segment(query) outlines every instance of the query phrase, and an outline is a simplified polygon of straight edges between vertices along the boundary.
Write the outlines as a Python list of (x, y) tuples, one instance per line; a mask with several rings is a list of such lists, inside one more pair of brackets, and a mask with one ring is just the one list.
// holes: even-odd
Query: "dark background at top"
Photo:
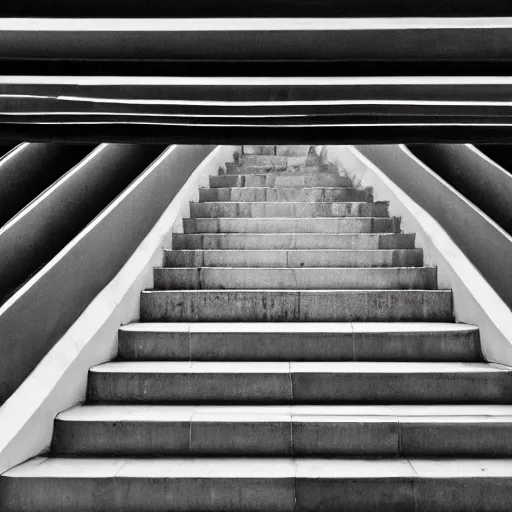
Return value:
[(132, 17), (136, 18), (167, 17), (348, 17), (390, 17), (397, 16), (420, 17), (512, 16), (512, 2), (508, 0), (238, 0), (188, 0), (184, 1), (170, 0), (146, 0), (142, 1), (112, 0), (4, 0), (0, 6), (0, 17)]

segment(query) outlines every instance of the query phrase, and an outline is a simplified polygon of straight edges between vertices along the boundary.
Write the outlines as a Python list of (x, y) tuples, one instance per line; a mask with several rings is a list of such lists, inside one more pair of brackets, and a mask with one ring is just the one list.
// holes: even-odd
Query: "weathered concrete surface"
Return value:
[(245, 291), (202, 290), (200, 291), (143, 291), (141, 297), (141, 319), (146, 322), (163, 321), (181, 322), (200, 321), (248, 321), (252, 322), (285, 321), (444, 321), (448, 322), (453, 321), (451, 297), (451, 291), (437, 290), (426, 291), (420, 290), (380, 291), (376, 290), (360, 291), (355, 290), (343, 291), (336, 290), (314, 291), (261, 291), (257, 290)]
[(370, 250), (383, 249), (414, 249), (415, 234), (373, 234), (369, 233), (357, 234), (338, 233), (334, 234), (322, 233), (281, 233), (277, 234), (235, 233), (207, 233), (203, 234), (173, 234), (173, 249), (201, 249), (206, 250), (215, 249), (264, 250), (271, 249), (275, 250), (296, 249), (316, 249), (320, 247), (327, 249), (366, 249)]
[(178, 406), (86, 405), (61, 413), (56, 420), (52, 450), (61, 456), (138, 456), (142, 455), (171, 456), (215, 455), (220, 456), (349, 456), (358, 455), (395, 457), (400, 456), (478, 456), (482, 457), (509, 456), (512, 452), (510, 433), (512, 426), (512, 410), (510, 406), (468, 405), (374, 406), (299, 405), (275, 406), (220, 406), (182, 405)]
[(400, 218), (353, 217), (331, 218), (327, 217), (307, 218), (302, 217), (294, 218), (265, 217), (261, 218), (215, 218), (194, 218), (184, 219), (184, 233), (400, 233)]
[(324, 172), (318, 172), (306, 174), (281, 172), (283, 173), (252, 174), (250, 175), (229, 175), (211, 176), (209, 185), (213, 188), (238, 187), (270, 187), (274, 188), (289, 187), (295, 188), (312, 187), (351, 187), (352, 183), (350, 179), (336, 174)]
[(435, 268), (419, 267), (391, 268), (255, 268), (211, 267), (196, 267), (192, 268), (155, 268), (155, 290), (224, 290), (237, 289), (241, 290), (260, 289), (268, 290), (273, 289), (302, 290), (327, 289), (348, 290), (352, 289), (361, 290), (404, 290), (415, 289), (430, 290), (437, 289), (437, 276)]
[(385, 403), (508, 403), (512, 398), (512, 373), (507, 368), (481, 363), (421, 363), (351, 362), (214, 362), (115, 362), (93, 367), (89, 373), (88, 402), (142, 403), (197, 402), (238, 402), (275, 403), (283, 402), (304, 403), (368, 402)]
[(226, 323), (134, 323), (122, 327), (119, 332), (119, 357), (124, 360), (132, 360), (269, 361), (334, 361), (347, 360), (418, 361), (464, 361), (473, 362), (481, 360), (478, 327), (462, 324), (433, 323), (368, 323), (240, 323), (236, 324)]
[(230, 200), (226, 202), (221, 201), (211, 202), (191, 203), (191, 218), (198, 218), (235, 217), (241, 218), (260, 217), (307, 217), (311, 218), (322, 217), (388, 217), (388, 205), (384, 203), (350, 202), (310, 202), (294, 201), (282, 202), (261, 202), (251, 201), (235, 202)]
[(316, 249), (308, 250), (295, 249), (289, 250), (212, 250), (166, 250), (164, 257), (164, 267), (272, 267), (276, 268), (327, 267), (363, 268), (368, 267), (415, 267), (423, 265), (423, 254), (422, 249), (357, 250)]
[[(180, 223), (172, 222), (173, 248), (165, 251), (165, 268), (155, 267), (154, 286), (170, 289), (142, 291), (140, 307), (141, 321), (119, 329), (119, 361), (94, 366), (89, 370), (87, 404), (58, 415), (53, 443), (53, 460), (38, 459), (11, 470), (0, 479), (0, 502), (21, 509), (67, 508), (141, 510), (255, 510), (375, 511), (472, 510), (489, 509), (483, 495), (493, 491), (491, 512), (507, 510), (512, 468), (505, 459), (487, 461), (473, 457), (506, 457), (512, 452), (512, 406), (512, 374), (510, 367), (482, 362), (478, 326), (453, 323), (452, 290), (438, 288), (431, 252), (425, 255), (430, 266), (423, 267), (423, 251), (415, 249), (414, 234), (347, 233), (353, 220), (402, 229), (399, 217), (316, 218), (287, 216), (298, 203), (283, 196), (283, 202), (265, 202), (263, 206), (286, 216), (241, 218), (234, 209), (247, 206), (234, 203), (184, 205), (182, 215), (209, 212), (211, 217), (184, 218), (184, 230), (213, 227), (218, 233), (180, 233)], [(320, 203), (333, 209), (337, 202), (321, 203), (305, 201), (299, 207), (312, 214)], [(252, 148), (266, 162), (278, 149)], [(339, 234), (322, 233), (332, 221), (338, 222)], [(266, 233), (250, 233), (256, 222), (265, 226)], [(240, 233), (224, 233), (233, 221)], [(77, 468), (73, 462), (78, 455), (85, 463)], [(291, 222), (297, 232), (285, 232)], [(398, 268), (397, 261), (411, 263)]]

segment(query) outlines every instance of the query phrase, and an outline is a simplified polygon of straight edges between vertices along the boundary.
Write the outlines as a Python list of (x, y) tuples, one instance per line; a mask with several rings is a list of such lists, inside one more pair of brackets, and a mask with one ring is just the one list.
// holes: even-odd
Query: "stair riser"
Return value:
[(429, 321), (448, 322), (453, 321), (451, 291), (304, 291), (291, 292), (275, 291), (150, 291), (141, 293), (141, 321), (158, 322), (231, 321), (242, 322), (331, 321), (345, 322), (350, 321)]
[(475, 362), (481, 359), (478, 331), (463, 333), (437, 331), (430, 333), (342, 333), (330, 334), (314, 332), (276, 333), (258, 333), (242, 332), (238, 333), (218, 332), (203, 333), (193, 332), (181, 332), (167, 333), (131, 331), (119, 330), (119, 358), (123, 360), (142, 360), (243, 361), (426, 361), (460, 361)]
[[(274, 164), (273, 162), (259, 164), (250, 162), (246, 162), (234, 163), (226, 162), (226, 175), (233, 175), (262, 174), (280, 174), (284, 173), (307, 174), (317, 174), (321, 172), (333, 172), (326, 170), (315, 161), (307, 161), (306, 157), (289, 157), (286, 163), (281, 162), (284, 157), (272, 157), (276, 159)], [(333, 174), (338, 174), (337, 168)]]
[(415, 242), (415, 234), (313, 234), (254, 234), (180, 234), (174, 233), (172, 240), (173, 249), (230, 250), (278, 250), (339, 249), (344, 250), (413, 249)]
[(52, 451), (61, 456), (249, 456), (369, 456), (396, 457), (400, 456), (505, 457), (512, 457), (512, 423), (464, 423), (460, 424), (416, 423), (407, 423), (407, 419), (391, 417), (344, 419), (317, 422), (313, 418), (306, 421), (300, 419), (275, 421), (202, 421), (198, 420), (169, 422), (139, 421), (105, 422), (55, 421)]
[(309, 146), (285, 146), (263, 145), (244, 146), (243, 147), (243, 155), (267, 155), (290, 156), (307, 156), (309, 152)]
[(391, 218), (374, 218), (349, 217), (345, 218), (236, 218), (229, 218), (183, 219), (184, 233), (306, 233), (398, 233), (400, 229), (400, 219), (395, 217)]
[[(264, 187), (258, 188), (250, 187), (240, 188), (221, 188), (199, 189), (199, 202), (206, 202), (224, 201), (233, 202), (309, 202), (371, 202), (373, 198), (372, 192), (367, 190), (360, 190), (348, 187), (330, 188), (314, 188), (310, 187), (306, 188), (278, 188)], [(327, 210), (333, 207), (329, 205), (323, 205), (316, 208), (323, 208)], [(312, 209), (316, 206), (310, 205), (303, 205)], [(253, 205), (257, 207), (260, 205)]]
[(202, 290), (231, 289), (247, 290), (254, 289), (279, 290), (283, 289), (296, 290), (328, 289), (379, 290), (387, 289), (392, 290), (406, 290), (417, 289), (432, 290), (437, 288), (437, 273), (435, 268), (381, 268), (377, 269), (311, 268), (214, 268), (203, 267), (199, 268), (154, 268), (154, 288), (160, 290)]
[(356, 267), (360, 268), (405, 267), (419, 267), (423, 265), (423, 254), (421, 248), (413, 250), (377, 251), (329, 251), (315, 250), (311, 251), (297, 250), (288, 251), (256, 250), (238, 251), (234, 250), (226, 251), (188, 251), (184, 250), (164, 251), (164, 267), (273, 267), (277, 268), (324, 267)]
[(113, 373), (90, 371), (88, 383), (88, 401), (107, 403), (204, 403), (211, 402), (228, 404), (233, 402), (242, 403), (363, 403), (509, 403), (512, 398), (512, 377), (506, 373), (436, 373), (434, 369), (432, 373), (298, 373), (127, 373), (117, 372)]
[(215, 188), (238, 187), (269, 187), (282, 188), (291, 187), (299, 189), (305, 187), (352, 187), (352, 180), (348, 177), (326, 172), (319, 172), (299, 175), (291, 172), (281, 172), (283, 173), (274, 174), (227, 175), (213, 176), (210, 177), (210, 187)]
[(216, 511), (234, 512), (249, 511), (255, 512), (260, 511), (293, 512), (295, 478), (218, 478), (212, 477), (200, 478), (149, 476), (129, 476), (117, 476), (109, 478), (91, 477), (76, 478), (0, 479), (0, 505), (5, 512), (63, 512), (78, 511), (90, 512), (123, 510), (123, 512)]
[(301, 217), (389, 217), (387, 204), (350, 202), (342, 203), (303, 203), (299, 202), (269, 203), (234, 202), (190, 203), (190, 218), (206, 218), (229, 217), (233, 218), (290, 217), (294, 218)]
[(257, 477), (243, 478), (165, 477), (158, 475), (98, 478), (0, 478), (0, 504), (5, 512), (68, 512), (72, 510), (88, 511), (109, 510), (165, 512), (172, 510), (186, 511), (269, 512), (317, 511), (322, 512), (372, 512), (378, 511), (409, 512), (466, 512), (470, 511), (509, 512), (512, 498), (512, 484), (509, 478), (487, 476), (479, 478), (461, 476), (422, 478), (409, 476), (389, 477), (383, 472), (382, 476), (370, 477), (353, 476), (349, 477), (311, 478), (299, 475), (286, 478)]
[(237, 163), (226, 162), (226, 175), (251, 174), (277, 173), (280, 172), (292, 172), (294, 171), (304, 173), (306, 168), (305, 159), (302, 159), (302, 162), (295, 167), (289, 167), (284, 158), (280, 157), (274, 161), (276, 162), (268, 163), (263, 163), (259, 164), (243, 162)]
[(243, 145), (242, 148), (242, 155), (276, 155), (276, 145)]
[(243, 165), (264, 166), (268, 166), (270, 167), (275, 166), (279, 168), (287, 167), (289, 165), (297, 164), (301, 164), (305, 165), (306, 160), (306, 156), (298, 157), (291, 157), (271, 155), (242, 155), (240, 158), (240, 163)]

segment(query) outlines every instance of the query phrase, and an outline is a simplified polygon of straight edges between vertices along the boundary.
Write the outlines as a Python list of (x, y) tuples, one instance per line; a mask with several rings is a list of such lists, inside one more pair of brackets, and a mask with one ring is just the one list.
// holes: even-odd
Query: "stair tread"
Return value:
[[(323, 204), (332, 205), (343, 204), (341, 205), (350, 204), (369, 204), (373, 205), (382, 204), (387, 204), (387, 202), (379, 201), (381, 202), (361, 201), (319, 201), (315, 202), (307, 201), (298, 201), (294, 200), (292, 201), (275, 201), (271, 202), (272, 205), (277, 205), (281, 204), (290, 205), (298, 204), (305, 205), (310, 205)], [(269, 203), (268, 201), (230, 201), (220, 200), (218, 201), (203, 201), (199, 202), (195, 201), (190, 201), (190, 204), (209, 205), (228, 205), (245, 204), (268, 205)]]
[(164, 252), (189, 253), (209, 253), (221, 251), (226, 254), (233, 252), (247, 253), (252, 252), (260, 252), (271, 253), (275, 252), (282, 253), (288, 252), (301, 253), (314, 253), (319, 254), (327, 252), (330, 253), (386, 253), (388, 254), (400, 251), (406, 251), (417, 252), (423, 250), (419, 248), (399, 249), (328, 249), (330, 248), (322, 249), (227, 249), (223, 250), (219, 249), (179, 249), (165, 248)]
[[(316, 185), (314, 186), (294, 187), (290, 187), (286, 186), (278, 187), (280, 191), (281, 190), (287, 190), (294, 191), (298, 189), (301, 190), (314, 190), (318, 189), (325, 190), (364, 190), (354, 186), (328, 186)], [(241, 187), (233, 186), (231, 187), (204, 187), (204, 189), (213, 190), (235, 190), (246, 191), (266, 189), (271, 190), (275, 190), (276, 187), (262, 186), (255, 186)], [(238, 175), (236, 176), (252, 176), (250, 177), (259, 176), (268, 176), (268, 172), (267, 174), (260, 174)], [(310, 175), (304, 175), (292, 174), (292, 176), (312, 176)]]
[(91, 478), (95, 479), (108, 478), (171, 478), (183, 479), (194, 478), (213, 479), (222, 478), (239, 479), (250, 478), (273, 479), (343, 479), (408, 478), (412, 479), (475, 478), (512, 478), (512, 459), (473, 459), (451, 458), (444, 459), (412, 458), (383, 459), (329, 458), (239, 458), (233, 457), (211, 458), (113, 458), (91, 458), (37, 457), (5, 472), (2, 478)]
[(186, 270), (199, 270), (203, 269), (209, 271), (219, 270), (225, 272), (236, 269), (237, 270), (249, 271), (253, 270), (260, 271), (267, 271), (289, 273), (289, 272), (304, 271), (319, 272), (323, 271), (336, 272), (347, 272), (347, 273), (360, 271), (363, 272), (395, 272), (399, 270), (414, 271), (420, 272), (423, 269), (435, 269), (438, 267), (425, 265), (417, 266), (403, 266), (381, 267), (320, 267), (310, 267), (306, 266), (281, 268), (275, 267), (256, 266), (252, 267), (241, 267), (235, 265), (231, 266), (182, 266), (178, 267), (164, 266), (155, 266), (154, 269), (175, 271)]
[(328, 374), (339, 373), (379, 374), (464, 373), (510, 373), (512, 369), (495, 363), (464, 362), (379, 362), (367, 361), (355, 362), (351, 361), (333, 362), (234, 362), (182, 361), (116, 361), (101, 364), (91, 368), (89, 372), (104, 373), (147, 373), (196, 374), (201, 373), (224, 374), (277, 373), (281, 374), (294, 373), (324, 373)]
[(249, 406), (229, 405), (220, 406), (200, 405), (79, 405), (61, 413), (57, 417), (58, 421), (73, 422), (181, 422), (185, 421), (218, 422), (289, 422), (293, 420), (318, 422), (325, 421), (339, 422), (344, 421), (356, 422), (403, 421), (421, 423), (478, 423), (499, 422), (512, 423), (512, 405), (424, 405), (420, 406), (398, 405), (358, 405), (354, 406), (338, 405), (284, 405)]
[(194, 322), (179, 322), (173, 323), (155, 322), (125, 324), (120, 329), (124, 331), (151, 332), (223, 332), (230, 333), (234, 332), (245, 333), (288, 333), (292, 332), (303, 333), (344, 333), (348, 332), (365, 333), (442, 332), (464, 332), (479, 331), (478, 326), (458, 323), (430, 322), (315, 322), (308, 323), (292, 322), (283, 323), (273, 322), (264, 323), (258, 322), (243, 323), (239, 322), (198, 323)]

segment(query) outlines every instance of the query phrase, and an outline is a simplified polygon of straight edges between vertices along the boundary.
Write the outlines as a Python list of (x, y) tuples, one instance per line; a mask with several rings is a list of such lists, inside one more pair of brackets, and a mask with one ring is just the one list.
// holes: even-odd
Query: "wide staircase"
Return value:
[(415, 235), (401, 232), (400, 219), (389, 216), (387, 203), (373, 201), (372, 190), (357, 188), (336, 166), (322, 163), (314, 151), (302, 146), (251, 146), (227, 165), (227, 172), (210, 178), (210, 188), (200, 189), (199, 202), (191, 204), (191, 217), (183, 221), (184, 233), (175, 234), (162, 266), (154, 271), (154, 289), (141, 292), (141, 322), (120, 328), (118, 360), (90, 368), (86, 403), (57, 416), (51, 453), (12, 469), (0, 479), (2, 510), (13, 511), (374, 511), (510, 511), (512, 504), (512, 428), (512, 375), (509, 368), (482, 362), (478, 326), (454, 323), (451, 290), (438, 290), (436, 268), (423, 266), (423, 251), (415, 247)]

